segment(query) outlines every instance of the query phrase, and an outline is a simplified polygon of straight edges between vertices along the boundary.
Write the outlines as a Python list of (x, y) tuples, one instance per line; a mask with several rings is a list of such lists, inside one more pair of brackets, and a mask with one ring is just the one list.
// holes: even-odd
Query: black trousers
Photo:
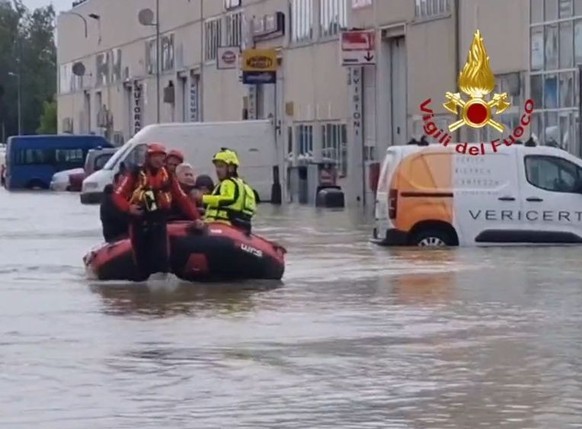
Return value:
[(150, 218), (146, 217), (132, 220), (130, 227), (130, 238), (135, 261), (141, 278), (146, 279), (153, 273), (167, 273), (170, 271), (169, 250), (169, 240), (167, 234), (167, 220), (163, 217)]

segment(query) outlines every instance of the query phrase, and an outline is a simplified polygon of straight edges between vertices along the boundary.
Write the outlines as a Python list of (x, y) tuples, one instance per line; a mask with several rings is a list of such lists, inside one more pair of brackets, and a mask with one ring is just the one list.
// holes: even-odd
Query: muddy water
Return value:
[(228, 284), (218, 288), (189, 287), (178, 281), (136, 289), (123, 282), (105, 285), (86, 280), (80, 263), (83, 253), (101, 240), (96, 207), (80, 206), (77, 195), (11, 194), (0, 191), (0, 427), (13, 429), (208, 428), (556, 428), (582, 427), (582, 333), (582, 248), (507, 249), (461, 249), (450, 251), (385, 250), (366, 243), (369, 229), (357, 214), (318, 213), (311, 209), (265, 209), (256, 229), (288, 247), (288, 266), (283, 285), (249, 283), (242, 289)]

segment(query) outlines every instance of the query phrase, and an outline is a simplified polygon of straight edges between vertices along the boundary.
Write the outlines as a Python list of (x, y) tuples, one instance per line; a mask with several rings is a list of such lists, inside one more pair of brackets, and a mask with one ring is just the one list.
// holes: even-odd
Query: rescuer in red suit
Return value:
[(129, 233), (135, 260), (142, 277), (146, 280), (152, 273), (166, 273), (170, 271), (169, 252), (169, 242), (167, 234), (167, 217), (171, 210), (174, 202), (180, 208), (186, 218), (195, 222), (195, 226), (200, 229), (204, 228), (204, 224), (195, 205), (182, 190), (174, 176), (167, 171), (165, 164), (167, 154), (165, 146), (153, 142), (148, 147), (144, 165), (125, 175), (116, 188), (112, 198), (115, 204), (121, 211), (130, 214)]

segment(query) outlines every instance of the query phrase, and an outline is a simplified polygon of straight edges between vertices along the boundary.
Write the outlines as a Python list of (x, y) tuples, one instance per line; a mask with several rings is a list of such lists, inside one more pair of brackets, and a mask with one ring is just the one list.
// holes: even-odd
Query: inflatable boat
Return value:
[[(209, 224), (205, 231), (201, 232), (194, 229), (191, 222), (176, 222), (168, 224), (171, 270), (179, 278), (188, 281), (205, 282), (227, 280), (259, 279), (280, 280), (284, 274), (286, 250), (277, 244), (253, 234), (248, 235), (243, 232), (228, 225), (217, 223)], [(91, 251), (83, 258), (87, 272), (90, 276), (99, 280), (121, 280), (138, 281), (142, 280), (135, 264), (129, 239), (123, 239), (117, 242), (103, 245)]]

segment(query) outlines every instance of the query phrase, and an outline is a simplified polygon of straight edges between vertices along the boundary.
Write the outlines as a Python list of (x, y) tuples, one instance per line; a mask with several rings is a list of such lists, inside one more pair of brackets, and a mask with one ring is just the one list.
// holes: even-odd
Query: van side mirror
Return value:
[(127, 169), (127, 167), (124, 161), (123, 160), (120, 164), (119, 168), (119, 172), (120, 174), (124, 174)]

